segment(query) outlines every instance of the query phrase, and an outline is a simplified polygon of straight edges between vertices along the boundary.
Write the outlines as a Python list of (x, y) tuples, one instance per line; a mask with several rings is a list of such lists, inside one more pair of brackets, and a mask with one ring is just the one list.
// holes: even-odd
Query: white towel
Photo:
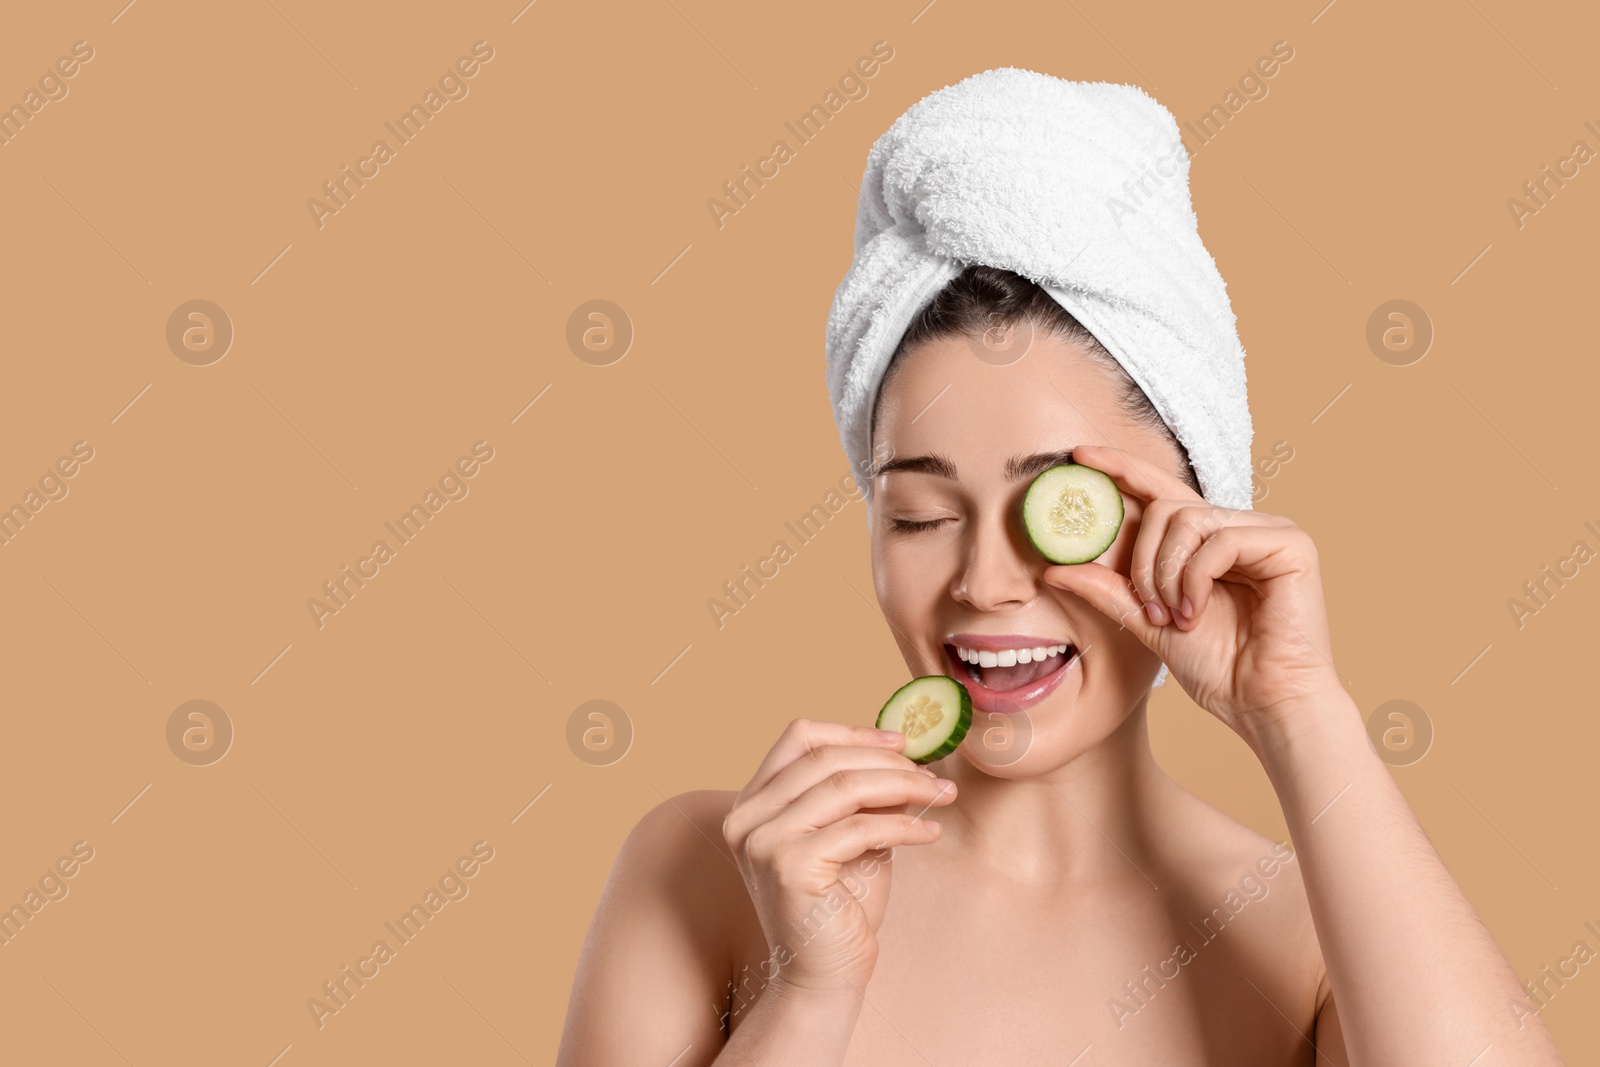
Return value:
[[(1225, 283), (1201, 240), (1188, 189), (1189, 160), (1172, 113), (1135, 85), (1073, 81), (1008, 66), (981, 72), (930, 94), (908, 108), (874, 144), (867, 161), (856, 218), (853, 262), (837, 290), (826, 326), (827, 383), (843, 445), (871, 506), (869, 416), (888, 361), (912, 318), (961, 270), (974, 263), (1009, 269), (1033, 280), (1089, 329), (1141, 388), (1185, 448), (1207, 501), (1240, 510), (1251, 508), (1251, 418), (1247, 400), (1244, 357)], [(1164, 664), (1154, 684), (1168, 677)]]

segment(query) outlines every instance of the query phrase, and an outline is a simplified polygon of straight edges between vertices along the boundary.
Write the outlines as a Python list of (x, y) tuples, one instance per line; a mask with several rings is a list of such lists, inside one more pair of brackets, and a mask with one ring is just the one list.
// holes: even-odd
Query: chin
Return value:
[(1080, 724), (1052, 720), (1049, 709), (1037, 708), (1031, 711), (1006, 714), (991, 714), (975, 710), (972, 724), (966, 737), (953, 755), (961, 758), (975, 769), (991, 777), (1006, 779), (1027, 779), (1049, 773), (1073, 761), (1104, 738), (1077, 736)]

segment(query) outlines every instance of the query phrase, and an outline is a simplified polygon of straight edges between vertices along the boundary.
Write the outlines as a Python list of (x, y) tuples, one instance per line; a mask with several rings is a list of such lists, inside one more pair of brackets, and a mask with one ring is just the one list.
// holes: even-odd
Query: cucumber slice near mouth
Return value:
[(1022, 505), (1023, 522), (1032, 543), (1045, 558), (1056, 564), (1074, 564), (1092, 561), (1105, 552), (1116, 539), (1124, 517), (1122, 494), (1114, 480), (1102, 471), (1080, 464), (1065, 464), (1050, 468), (1038, 475), (1029, 486)]
[(876, 728), (900, 731), (908, 737), (902, 754), (922, 765), (942, 758), (955, 750), (968, 731), (972, 721), (972, 708), (969, 691), (958, 681), (943, 674), (915, 678), (898, 689), (883, 706), (876, 720)]

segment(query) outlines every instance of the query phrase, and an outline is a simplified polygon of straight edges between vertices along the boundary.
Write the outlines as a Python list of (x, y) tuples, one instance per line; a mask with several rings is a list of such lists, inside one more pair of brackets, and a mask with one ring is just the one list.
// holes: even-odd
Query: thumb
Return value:
[(1129, 578), (1102, 564), (1091, 562), (1047, 567), (1041, 576), (1047, 584), (1074, 594), (1133, 634), (1143, 643), (1159, 654), (1164, 653), (1167, 639), (1165, 628), (1158, 626), (1151, 621)]

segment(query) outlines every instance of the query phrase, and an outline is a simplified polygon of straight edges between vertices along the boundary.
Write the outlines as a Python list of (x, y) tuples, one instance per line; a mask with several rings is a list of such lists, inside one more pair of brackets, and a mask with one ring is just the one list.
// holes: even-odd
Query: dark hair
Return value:
[[(1187, 453), (1141, 388), (1093, 334), (1035, 282), (1010, 270), (975, 263), (953, 278), (909, 324), (890, 360), (878, 388), (881, 393), (905, 353), (920, 344), (947, 336), (981, 336), (986, 330), (1029, 323), (1083, 349), (1091, 359), (1103, 366), (1120, 386), (1118, 399), (1127, 416), (1167, 437), (1180, 457), (1183, 479), (1197, 494), (1202, 491)], [(879, 411), (875, 400), (868, 434), (875, 434)]]

